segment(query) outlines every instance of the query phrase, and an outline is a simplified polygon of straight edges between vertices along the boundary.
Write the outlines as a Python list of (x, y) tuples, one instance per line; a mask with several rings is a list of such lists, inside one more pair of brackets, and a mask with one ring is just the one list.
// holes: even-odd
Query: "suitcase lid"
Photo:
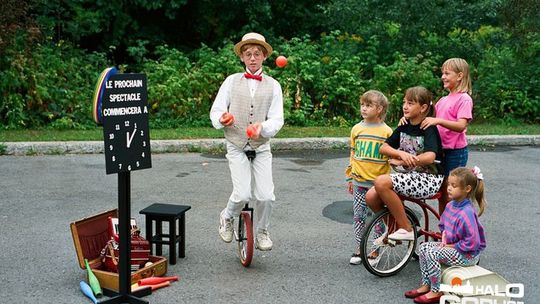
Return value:
[(71, 223), (70, 227), (77, 256), (81, 269), (85, 269), (84, 258), (88, 259), (91, 268), (99, 268), (101, 264), (100, 258), (100, 253), (110, 238), (108, 227), (109, 227), (107, 219), (109, 216), (113, 217), (117, 217), (118, 209), (112, 209), (101, 213), (81, 219)]

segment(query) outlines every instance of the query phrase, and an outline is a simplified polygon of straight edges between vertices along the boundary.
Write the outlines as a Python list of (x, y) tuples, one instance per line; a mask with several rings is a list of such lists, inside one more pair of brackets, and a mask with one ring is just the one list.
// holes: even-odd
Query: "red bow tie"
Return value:
[(248, 79), (254, 79), (260, 81), (262, 81), (262, 76), (260, 75), (255, 75), (247, 73), (244, 73), (244, 76)]

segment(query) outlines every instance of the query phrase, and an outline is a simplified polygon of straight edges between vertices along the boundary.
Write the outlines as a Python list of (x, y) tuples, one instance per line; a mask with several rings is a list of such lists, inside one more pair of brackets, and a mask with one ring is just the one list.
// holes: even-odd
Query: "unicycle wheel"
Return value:
[(248, 267), (251, 263), (253, 255), (254, 244), (253, 235), (252, 221), (249, 212), (242, 211), (239, 217), (237, 235), (238, 247), (238, 251), (241, 263), (244, 267)]

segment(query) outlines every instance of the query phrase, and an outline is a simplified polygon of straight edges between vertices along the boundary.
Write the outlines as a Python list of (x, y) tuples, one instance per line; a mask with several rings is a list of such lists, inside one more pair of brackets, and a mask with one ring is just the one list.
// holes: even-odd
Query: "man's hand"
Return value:
[(221, 117), (219, 121), (223, 126), (231, 126), (233, 123), (234, 125), (235, 120), (234, 116), (230, 113), (228, 112), (224, 112)]
[(248, 138), (254, 139), (258, 139), (260, 137), (260, 133), (262, 130), (262, 124), (258, 122), (248, 126), (248, 128), (246, 130), (246, 134)]

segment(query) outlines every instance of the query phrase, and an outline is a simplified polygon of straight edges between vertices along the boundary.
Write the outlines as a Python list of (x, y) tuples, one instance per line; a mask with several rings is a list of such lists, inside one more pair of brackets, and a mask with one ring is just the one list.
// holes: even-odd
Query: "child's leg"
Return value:
[(467, 266), (474, 265), (477, 261), (479, 257), (474, 257), (468, 258), (453, 248), (444, 246), (442, 248), (440, 242), (429, 242), (421, 244), (420, 248), (420, 264), (422, 275), (422, 284), (430, 285), (432, 293), (439, 293), (442, 274), (441, 273), (441, 264), (452, 266)]
[(439, 214), (442, 214), (449, 200), (447, 190), (447, 178), (452, 170), (459, 167), (463, 167), (467, 165), (468, 157), (468, 149), (469, 148), (465, 147), (460, 149), (444, 149), (443, 152), (444, 157), (443, 162), (445, 170), (444, 174), (445, 178), (441, 187), (441, 198), (439, 201)]
[(366, 193), (368, 190), (367, 188), (359, 186), (354, 186), (353, 195), (353, 224), (355, 236), (356, 249), (355, 253), (360, 254), (360, 246), (368, 210), (366, 204)]
[(393, 178), (389, 175), (383, 175), (376, 178), (375, 183), (375, 189), (381, 199), (386, 205), (393, 216), (397, 222), (398, 228), (402, 228), (410, 232), (412, 229), (408, 220), (401, 200), (394, 190), (393, 187)]

